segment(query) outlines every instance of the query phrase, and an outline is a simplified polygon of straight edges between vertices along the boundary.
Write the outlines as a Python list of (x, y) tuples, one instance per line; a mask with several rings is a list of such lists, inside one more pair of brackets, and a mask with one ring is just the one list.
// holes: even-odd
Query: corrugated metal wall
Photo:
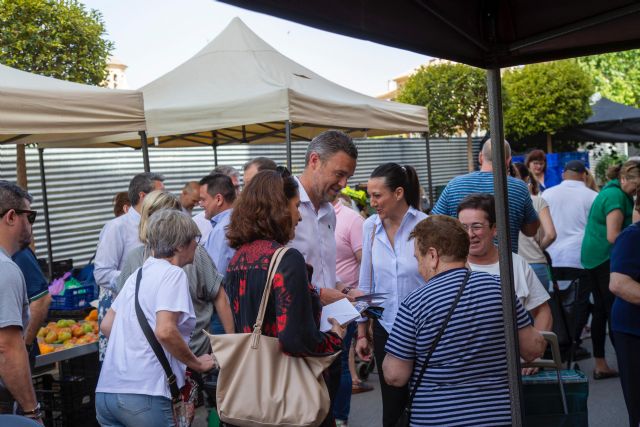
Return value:
[[(54, 261), (73, 257), (74, 265), (82, 265), (93, 255), (101, 227), (113, 217), (111, 199), (116, 192), (127, 190), (129, 180), (133, 175), (142, 171), (142, 156), (140, 152), (128, 149), (45, 149), (44, 155), (49, 203)], [(369, 139), (356, 141), (360, 154), (356, 172), (350, 183), (366, 182), (370, 173), (377, 165), (389, 161), (413, 165), (418, 171), (422, 185), (426, 188), (427, 176), (425, 142), (421, 139)], [(165, 184), (168, 190), (177, 193), (188, 180), (197, 180), (209, 173), (214, 166), (212, 148), (174, 149), (155, 149), (151, 147), (150, 152), (151, 170), (166, 175)], [(435, 140), (431, 142), (434, 187), (445, 184), (453, 177), (466, 172), (466, 141), (459, 139), (446, 140)], [(218, 153), (219, 164), (231, 165), (241, 170), (243, 164), (251, 158), (258, 156), (272, 157), (279, 165), (286, 162), (285, 145), (232, 145), (220, 147)], [(34, 227), (37, 257), (46, 259), (46, 249), (38, 155), (36, 148), (26, 149), (29, 189), (34, 198), (33, 208), (39, 211), (39, 216)], [(15, 181), (15, 146), (1, 146), (0, 151), (0, 178)], [(307, 143), (293, 143), (293, 170), (297, 175), (303, 168)], [(479, 141), (474, 142), (474, 153), (478, 151)]]

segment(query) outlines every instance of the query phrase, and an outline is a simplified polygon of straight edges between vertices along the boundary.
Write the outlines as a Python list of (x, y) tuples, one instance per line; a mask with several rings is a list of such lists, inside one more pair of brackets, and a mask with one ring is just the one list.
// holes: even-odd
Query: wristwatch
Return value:
[(16, 411), (17, 414), (28, 418), (35, 419), (39, 419), (43, 418), (43, 412), (42, 412), (40, 403), (38, 402), (35, 408), (34, 409), (29, 411), (24, 411), (19, 405)]

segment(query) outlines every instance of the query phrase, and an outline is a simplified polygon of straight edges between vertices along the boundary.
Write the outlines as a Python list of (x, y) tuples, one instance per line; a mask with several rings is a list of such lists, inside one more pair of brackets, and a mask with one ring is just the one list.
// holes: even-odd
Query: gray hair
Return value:
[(277, 164), (272, 159), (265, 157), (256, 157), (245, 163), (243, 167), (243, 171), (247, 172), (246, 171), (251, 165), (256, 165), (258, 172), (265, 170), (276, 170)]
[(344, 152), (356, 161), (359, 153), (351, 137), (341, 131), (335, 130), (328, 130), (318, 135), (310, 142), (306, 152), (305, 161), (305, 165), (306, 167), (309, 163), (311, 155), (314, 152), (318, 154), (322, 162), (327, 161), (332, 156), (340, 152)]
[[(492, 143), (490, 138), (484, 144), (481, 151), (484, 161), (493, 163), (492, 152)], [(505, 159), (511, 157), (511, 148), (509, 142), (505, 140), (504, 145)]]
[(188, 245), (193, 239), (201, 235), (197, 226), (193, 220), (187, 215), (177, 210), (169, 209), (161, 209), (153, 214), (149, 219), (147, 226), (147, 247), (156, 258), (171, 258), (179, 247)]
[(25, 207), (24, 199), (26, 199), (30, 204), (33, 200), (32, 196), (26, 191), (14, 183), (4, 180), (0, 180), (0, 213), (4, 213), (11, 209), (21, 209)]
[(140, 201), (139, 193), (142, 192), (147, 194), (154, 190), (154, 181), (158, 181), (163, 182), (166, 178), (162, 175), (157, 173), (147, 172), (136, 174), (130, 181), (128, 189), (128, 196), (132, 206), (137, 206)]
[(239, 179), (240, 175), (239, 171), (234, 168), (233, 166), (227, 165), (220, 165), (213, 169), (210, 175), (218, 174), (222, 174), (227, 176), (231, 178), (235, 177), (235, 178)]

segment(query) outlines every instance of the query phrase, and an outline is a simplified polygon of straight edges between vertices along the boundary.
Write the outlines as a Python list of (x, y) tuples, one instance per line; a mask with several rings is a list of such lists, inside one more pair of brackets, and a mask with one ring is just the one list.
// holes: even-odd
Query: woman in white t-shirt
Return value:
[[(174, 426), (169, 386), (165, 372), (143, 333), (136, 316), (135, 299), (137, 270), (129, 278), (113, 303), (101, 325), (101, 331), (110, 338), (96, 391), (96, 412), (99, 423), (104, 426), (151, 427)], [(198, 372), (205, 372), (213, 369), (213, 358), (209, 355), (196, 357), (187, 345), (195, 324), (195, 316), (190, 295), (187, 275), (181, 267), (193, 261), (200, 232), (192, 219), (175, 210), (160, 210), (151, 217), (148, 224), (147, 244), (151, 255), (143, 264), (138, 299), (146, 319), (164, 350), (180, 389), (184, 385), (186, 367)]]
[(549, 285), (550, 279), (547, 259), (544, 252), (556, 239), (557, 233), (551, 217), (550, 209), (547, 203), (540, 195), (540, 188), (538, 182), (524, 164), (520, 163), (513, 164), (517, 169), (521, 179), (527, 184), (532, 200), (534, 208), (540, 219), (540, 226), (536, 234), (530, 238), (521, 232), (519, 233), (518, 254), (527, 261), (536, 274), (538, 278), (545, 288), (549, 290)]

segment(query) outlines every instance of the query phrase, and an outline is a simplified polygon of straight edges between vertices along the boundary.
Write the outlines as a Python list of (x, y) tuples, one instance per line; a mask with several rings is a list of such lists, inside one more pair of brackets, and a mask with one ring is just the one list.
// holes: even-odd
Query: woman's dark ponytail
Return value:
[(416, 171), (413, 167), (408, 165), (404, 166), (392, 162), (383, 164), (375, 168), (371, 174), (370, 178), (384, 178), (386, 186), (392, 191), (400, 187), (404, 189), (404, 197), (408, 205), (416, 209), (420, 210), (420, 186), (418, 176)]

